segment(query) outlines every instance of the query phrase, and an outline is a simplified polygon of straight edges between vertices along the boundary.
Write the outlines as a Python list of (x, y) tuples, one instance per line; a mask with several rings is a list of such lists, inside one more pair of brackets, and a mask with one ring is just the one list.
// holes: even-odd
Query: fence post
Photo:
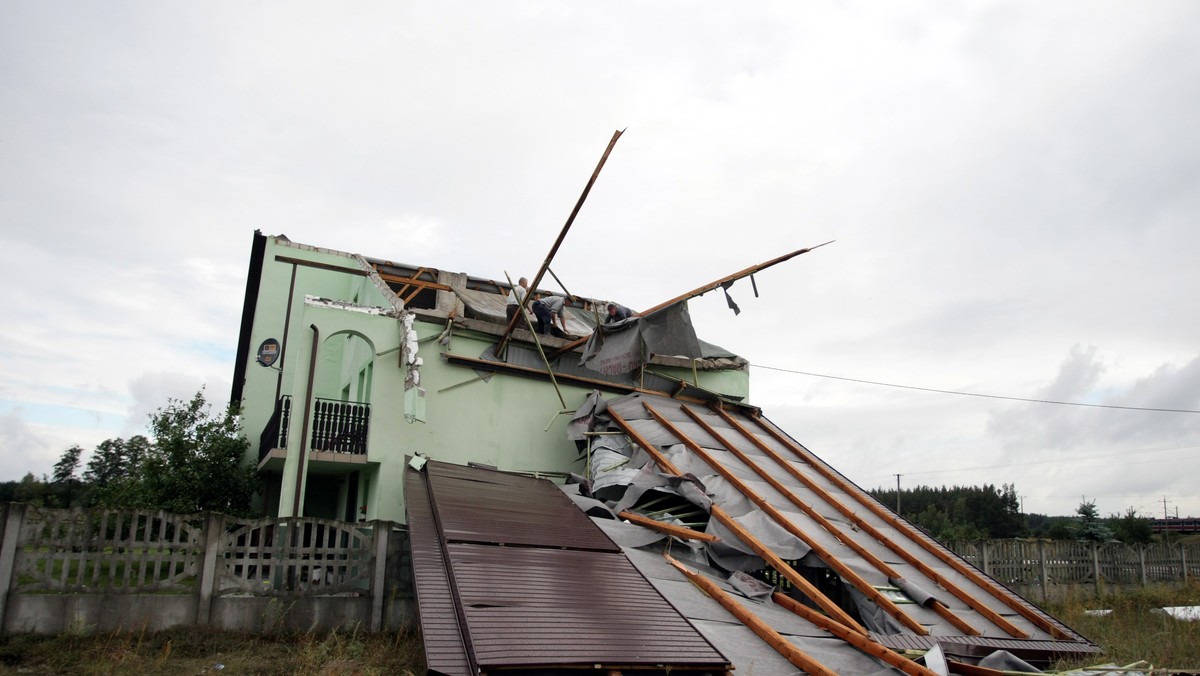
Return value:
[(212, 600), (218, 588), (217, 560), (224, 530), (224, 515), (218, 513), (208, 512), (206, 516), (203, 538), (203, 548), (201, 554), (201, 568), (197, 585), (198, 600), (196, 621), (197, 625), (209, 625), (211, 621)]
[(1093, 568), (1094, 586), (1096, 595), (1100, 597), (1101, 591), (1101, 573), (1099, 557), (1099, 543), (1095, 541), (1092, 541), (1092, 558)]
[(1048, 600), (1048, 578), (1045, 545), (1045, 540), (1038, 540), (1039, 576), (1043, 602)]
[(372, 575), (370, 584), (371, 606), (370, 631), (375, 632), (382, 630), (384, 602), (386, 595), (386, 577), (388, 542), (391, 530), (391, 521), (375, 520), (373, 524), (373, 536), (374, 555), (372, 561)]
[(1184, 584), (1187, 584), (1188, 580), (1187, 546), (1181, 543), (1180, 545), (1180, 549), (1182, 565), (1182, 580)]
[(1140, 580), (1143, 587), (1147, 585), (1147, 574), (1145, 556), (1145, 543), (1139, 543), (1138, 546), (1139, 564)]
[(27, 505), (22, 503), (8, 503), (6, 507), (3, 522), (3, 533), (0, 537), (0, 631), (3, 631), (10, 588), (15, 578), (15, 565), (20, 533)]
[(986, 575), (991, 575), (989, 554), (989, 540), (980, 540), (980, 556), (982, 572)]

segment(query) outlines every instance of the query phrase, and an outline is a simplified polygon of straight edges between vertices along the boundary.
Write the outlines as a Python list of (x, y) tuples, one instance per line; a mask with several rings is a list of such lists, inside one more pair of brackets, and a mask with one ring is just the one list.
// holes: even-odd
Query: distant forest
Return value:
[[(1019, 496), (1013, 484), (1005, 484), (998, 488), (994, 485), (939, 487), (922, 486), (900, 490), (900, 511), (902, 516), (941, 541), (1014, 538), (1075, 539), (1143, 543), (1152, 541), (1151, 519), (1137, 516), (1135, 509), (1129, 507), (1124, 514), (1103, 517), (1098, 514), (1094, 501), (1082, 501), (1073, 516), (1054, 516), (1021, 513)], [(885, 505), (895, 511), (897, 494), (895, 489), (876, 488), (868, 492)]]

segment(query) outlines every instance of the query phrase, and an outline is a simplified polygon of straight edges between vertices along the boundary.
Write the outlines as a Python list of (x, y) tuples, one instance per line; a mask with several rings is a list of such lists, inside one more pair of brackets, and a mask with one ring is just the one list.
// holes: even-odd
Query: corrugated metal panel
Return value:
[(460, 630), (449, 582), (443, 560), (440, 542), (434, 524), (425, 482), (419, 474), (410, 472), (406, 478), (407, 507), (412, 563), (427, 667), (430, 672), (446, 674), (450, 676), (470, 676), (471, 672)]
[[(602, 665), (726, 670), (730, 662), (663, 598), (604, 533), (558, 489), (547, 481), (430, 461), (422, 474), (410, 470), (406, 479), (409, 525), (412, 536), (414, 574), (429, 670), (456, 675), (469, 672), (468, 648), (481, 670), (507, 668), (547, 668)], [(465, 619), (467, 631), (461, 632), (460, 617)], [(439, 541), (438, 521), (445, 539)]]
[(450, 548), (476, 654), (481, 665), (513, 667), (543, 664), (635, 664), (712, 665), (726, 660), (651, 586), (621, 553), (534, 548), (515, 548), (470, 544), (450, 544)]
[(621, 551), (562, 492), (549, 482), (492, 471), (461, 467), (430, 461), (427, 466), (445, 536), (450, 541), (567, 548), (615, 552)]

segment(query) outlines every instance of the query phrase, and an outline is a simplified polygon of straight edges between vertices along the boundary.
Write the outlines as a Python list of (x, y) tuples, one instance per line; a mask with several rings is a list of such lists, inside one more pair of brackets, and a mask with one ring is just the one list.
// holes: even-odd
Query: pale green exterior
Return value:
[[(484, 381), (470, 368), (448, 364), (440, 355), (446, 351), (476, 359), (497, 337), (486, 333), (456, 328), (447, 347), (436, 341), (448, 322), (434, 311), (422, 312), (412, 324), (419, 342), (419, 385), (425, 392), (424, 422), (406, 420), (405, 411), (404, 314), (398, 300), (373, 274), (357, 275), (298, 265), (281, 371), (255, 364), (257, 346), (269, 337), (283, 342), (293, 264), (275, 260), (279, 256), (354, 270), (371, 270), (359, 257), (267, 237), (257, 298), (249, 331), (250, 355), (235, 370), (235, 378), (243, 377), (242, 420), (251, 447), (247, 461), (259, 464), (259, 434), (271, 417), (280, 372), (280, 394), (294, 396), (286, 460), (271, 460), (259, 465), (268, 486), (264, 504), (274, 516), (292, 515), (297, 482), (314, 327), (320, 332), (313, 397), (370, 402), (371, 416), (365, 463), (353, 464), (340, 457), (322, 461), (310, 454), (301, 499), (301, 514), (345, 519), (348, 494), (356, 490), (359, 504), (367, 505), (363, 518), (405, 521), (403, 485), (405, 458), (417, 454), (452, 463), (479, 462), (505, 470), (582, 473), (584, 467), (574, 444), (564, 434), (569, 417), (549, 382), (499, 372)], [(748, 377), (744, 369), (698, 373), (700, 386), (740, 397), (748, 395)], [(568, 410), (578, 407), (593, 388), (559, 384)], [(305, 300), (308, 296), (349, 303), (356, 307), (330, 307)], [(659, 365), (655, 370), (691, 380), (693, 372)], [(388, 314), (366, 314), (360, 308), (373, 308)]]

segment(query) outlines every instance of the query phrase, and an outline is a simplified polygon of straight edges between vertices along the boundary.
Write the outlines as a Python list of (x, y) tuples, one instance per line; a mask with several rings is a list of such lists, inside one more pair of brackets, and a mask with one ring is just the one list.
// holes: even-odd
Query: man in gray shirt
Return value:
[[(566, 329), (563, 311), (564, 300), (561, 296), (550, 295), (536, 299), (531, 306), (538, 321), (537, 330), (538, 334), (546, 334), (548, 329), (553, 336), (562, 338), (566, 336)], [(562, 329), (561, 331), (553, 324), (556, 317)]]

